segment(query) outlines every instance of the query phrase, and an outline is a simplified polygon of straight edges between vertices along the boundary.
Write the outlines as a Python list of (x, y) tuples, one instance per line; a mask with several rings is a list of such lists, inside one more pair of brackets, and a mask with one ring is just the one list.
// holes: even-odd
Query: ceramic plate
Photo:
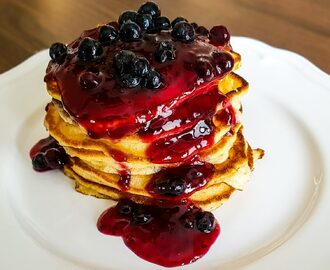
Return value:
[[(257, 165), (251, 180), (243, 192), (237, 192), (215, 214), (221, 225), (222, 233), (207, 255), (195, 263), (181, 269), (225, 270), (244, 269), (262, 270), (267, 269), (329, 269), (330, 263), (329, 249), (330, 241), (330, 177), (330, 77), (302, 57), (287, 51), (276, 49), (258, 41), (246, 38), (232, 38), (233, 47), (242, 55), (243, 67), (237, 72), (250, 82), (250, 91), (243, 101), (245, 133), (252, 146), (264, 148), (266, 155)], [(0, 269), (84, 269), (135, 270), (162, 269), (162, 267), (144, 261), (126, 248), (121, 238), (106, 236), (97, 231), (96, 222), (100, 214), (114, 203), (79, 194), (73, 190), (73, 182), (57, 171), (38, 173), (32, 170), (28, 153), (34, 142), (47, 135), (43, 126), (44, 108), (50, 98), (46, 93), (43, 77), (49, 57), (47, 51), (42, 51), (18, 66), (0, 76), (0, 112), (1, 118), (0, 151)]]

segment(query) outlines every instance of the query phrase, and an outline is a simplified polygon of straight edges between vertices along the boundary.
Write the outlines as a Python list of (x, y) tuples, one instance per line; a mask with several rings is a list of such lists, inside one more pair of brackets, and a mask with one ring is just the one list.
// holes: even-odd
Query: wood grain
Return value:
[[(171, 19), (180, 15), (207, 27), (222, 24), (228, 27), (232, 35), (246, 36), (258, 39), (275, 46), (296, 52), (304, 56), (326, 72), (330, 74), (330, 0), (324, 0), (236, 0), (157, 0), (163, 13)], [(69, 42), (79, 35), (83, 29), (92, 28), (97, 24), (116, 20), (123, 10), (137, 9), (143, 1), (133, 0), (35, 0), (0, 0), (0, 73), (4, 72), (40, 50), (49, 47), (54, 41)]]

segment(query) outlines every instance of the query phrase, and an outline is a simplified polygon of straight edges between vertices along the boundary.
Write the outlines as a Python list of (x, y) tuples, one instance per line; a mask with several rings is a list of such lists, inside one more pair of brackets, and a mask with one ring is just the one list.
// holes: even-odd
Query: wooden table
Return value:
[[(228, 27), (232, 35), (246, 36), (258, 39), (277, 47), (284, 48), (298, 53), (304, 56), (326, 72), (330, 73), (330, 0), (324, 0), (195, 0), (158, 0), (162, 13), (171, 19), (180, 15), (207, 27), (222, 24)], [(4, 72), (38, 51), (49, 47), (54, 41), (70, 42), (84, 29), (93, 27), (97, 24), (116, 20), (122, 11), (129, 9), (137, 9), (142, 2), (137, 0), (100, 0), (96, 1), (88, 0), (0, 0), (0, 73)]]

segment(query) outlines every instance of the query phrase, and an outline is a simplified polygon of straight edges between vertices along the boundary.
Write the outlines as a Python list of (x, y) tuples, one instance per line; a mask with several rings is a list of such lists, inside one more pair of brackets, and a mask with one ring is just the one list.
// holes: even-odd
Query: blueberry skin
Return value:
[(67, 46), (61, 43), (56, 43), (52, 44), (49, 50), (49, 54), (52, 60), (53, 60), (57, 63), (62, 63), (64, 60), (67, 54)]
[(103, 49), (100, 43), (91, 38), (87, 37), (80, 42), (80, 44), (78, 50), (78, 58), (81, 60), (85, 62), (92, 61), (97, 59), (102, 55), (103, 51)]
[(153, 2), (147, 2), (140, 6), (139, 10), (138, 8), (138, 13), (143, 14), (148, 14), (152, 16), (154, 18), (159, 17), (161, 14), (161, 12), (157, 4)]
[(157, 31), (165, 30), (169, 30), (171, 28), (171, 24), (168, 18), (167, 17), (159, 16), (161, 17), (157, 17), (154, 21), (154, 29)]
[(211, 233), (214, 229), (216, 224), (214, 216), (211, 212), (210, 212), (207, 211), (199, 213), (196, 217), (196, 226), (199, 231), (203, 233)]
[(161, 79), (160, 75), (157, 71), (153, 70), (152, 70), (148, 72), (145, 81), (145, 86), (150, 89), (155, 89), (160, 87), (161, 83)]
[(140, 77), (132, 75), (133, 74), (122, 74), (120, 77), (120, 82), (123, 87), (132, 88), (134, 88), (140, 85), (141, 79)]
[(142, 30), (147, 30), (153, 28), (153, 23), (152, 16), (149, 14), (139, 14), (139, 12), (136, 16), (136, 18), (135, 22), (139, 25)]
[(99, 30), (99, 41), (104, 44), (108, 43), (110, 44), (114, 42), (118, 37), (118, 31), (112, 26), (107, 25), (103, 25)]
[(175, 48), (172, 42), (168, 41), (161, 41), (156, 48), (154, 55), (156, 60), (160, 63), (163, 63), (169, 60), (171, 60), (175, 59), (176, 54), (175, 53)]
[(186, 19), (182, 17), (178, 17), (174, 19), (171, 23), (172, 28), (179, 22), (188, 22), (187, 19)]
[(137, 12), (133, 11), (126, 11), (124, 12), (120, 15), (120, 16), (118, 20), (119, 25), (123, 25), (122, 24), (127, 22), (130, 21), (135, 22), (137, 14)]
[(142, 33), (141, 35), (141, 30), (140, 26), (136, 23), (131, 21), (129, 21), (121, 25), (119, 34), (121, 39), (126, 42), (132, 42), (141, 39)]
[(132, 218), (133, 224), (138, 225), (144, 225), (150, 222), (151, 220), (151, 214), (147, 212), (142, 208), (139, 208), (139, 207), (133, 211), (132, 214)]
[(185, 43), (192, 42), (195, 38), (195, 31), (192, 25), (186, 22), (178, 22), (174, 27), (171, 34), (174, 39)]
[(132, 213), (133, 209), (133, 205), (129, 201), (121, 200), (120, 200), (116, 206), (116, 210), (117, 209), (119, 213), (126, 215), (130, 215)]
[(32, 163), (33, 167), (36, 171), (40, 171), (48, 169), (48, 165), (44, 155), (41, 153), (40, 153), (36, 155), (32, 158)]
[(135, 57), (136, 57), (134, 53), (131, 51), (127, 50), (123, 50), (121, 51), (116, 53), (113, 60), (113, 65), (116, 70), (119, 74), (130, 73), (132, 69), (132, 62)]
[(59, 149), (55, 148), (49, 148), (45, 153), (45, 159), (48, 165), (51, 169), (57, 169), (61, 168), (67, 163), (68, 159), (68, 157), (64, 151), (60, 151)]
[(150, 65), (147, 59), (142, 57), (138, 57), (133, 60), (133, 73), (137, 76), (141, 77), (145, 77), (147, 75), (151, 68), (150, 69)]

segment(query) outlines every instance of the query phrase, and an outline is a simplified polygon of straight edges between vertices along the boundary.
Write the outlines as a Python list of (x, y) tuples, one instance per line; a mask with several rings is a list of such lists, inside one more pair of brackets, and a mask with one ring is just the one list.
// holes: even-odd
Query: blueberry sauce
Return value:
[(189, 164), (185, 164), (178, 167), (162, 169), (162, 170), (154, 175), (146, 188), (151, 195), (155, 198), (162, 199), (171, 199), (171, 201), (181, 201), (185, 198), (189, 197), (192, 193), (200, 189), (208, 183), (212, 176), (214, 171), (214, 166), (213, 164), (197, 161), (196, 161)]
[(98, 220), (97, 224), (98, 230), (104, 234), (123, 237), (124, 244), (138, 256), (150, 262), (167, 267), (171, 267), (180, 266), (191, 263), (199, 259), (205, 255), (217, 238), (220, 232), (220, 227), (211, 213), (203, 211), (189, 202), (181, 204), (172, 205), (163, 203), (159, 205), (140, 205), (127, 200), (122, 200), (114, 207), (110, 208), (103, 213)]
[(37, 171), (41, 172), (50, 170), (55, 169), (60, 169), (68, 162), (68, 157), (65, 151), (62, 146), (60, 146), (56, 140), (50, 136), (41, 140), (34, 145), (30, 151), (30, 157), (32, 161), (33, 168)]
[[(194, 41), (187, 43), (172, 40), (170, 31), (163, 31), (158, 34), (145, 34), (143, 39), (133, 42), (124, 42), (119, 40), (112, 44), (103, 47), (103, 53), (98, 59), (88, 62), (79, 60), (77, 53), (80, 42), (87, 37), (98, 39), (98, 27), (84, 32), (77, 40), (68, 45), (68, 53), (64, 64), (50, 63), (45, 78), (46, 83), (50, 88), (55, 82), (61, 95), (63, 105), (73, 118), (86, 129), (93, 138), (103, 138), (118, 139), (134, 133), (142, 134), (143, 139), (153, 143), (147, 153), (153, 153), (155, 147), (161, 147), (166, 144), (162, 139), (157, 143), (157, 137), (162, 138), (169, 132), (168, 127), (172, 125), (176, 129), (171, 131), (174, 140), (182, 140), (182, 150), (179, 157), (171, 157), (173, 153), (164, 153), (165, 158), (149, 156), (151, 161), (157, 163), (175, 162), (175, 160), (182, 158), (190, 158), (184, 154), (200, 147), (206, 148), (213, 143), (213, 132), (212, 115), (216, 110), (216, 104), (224, 98), (216, 89), (216, 81), (232, 70), (230, 66), (228, 70), (218, 68), (218, 64), (214, 58), (215, 52), (224, 53), (230, 49), (229, 45), (225, 47), (219, 47), (212, 45), (197, 37)], [(161, 86), (156, 89), (150, 89), (140, 86), (133, 88), (126, 88), (120, 84), (113, 68), (114, 55), (121, 50), (129, 50), (139, 57), (147, 59), (151, 67), (161, 75)], [(161, 63), (154, 56), (157, 45), (163, 41), (168, 41), (172, 43), (175, 49), (175, 59)], [(209, 79), (199, 77), (195, 70), (195, 63), (201, 61), (208, 63)], [(190, 134), (195, 133), (198, 123), (204, 117), (206, 117), (205, 124), (210, 133), (200, 134), (196, 137)], [(164, 126), (157, 129), (152, 127), (159, 124), (160, 120), (164, 122)], [(184, 141), (187, 136), (190, 146)], [(211, 78), (215, 79), (215, 82), (207, 82)], [(89, 76), (81, 76), (87, 72)], [(90, 77), (92, 82), (87, 82)], [(184, 108), (189, 103), (194, 103)]]
[(119, 176), (120, 176), (118, 181), (118, 185), (119, 185), (121, 190), (123, 191), (127, 191), (129, 188), (131, 178), (130, 171), (122, 164), (120, 164), (122, 168), (122, 169), (118, 171)]

